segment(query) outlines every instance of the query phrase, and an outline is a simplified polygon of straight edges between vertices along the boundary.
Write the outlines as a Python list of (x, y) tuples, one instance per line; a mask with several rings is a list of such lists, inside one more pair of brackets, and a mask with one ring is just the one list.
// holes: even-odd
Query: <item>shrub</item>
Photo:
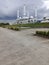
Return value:
[(38, 34), (38, 31), (36, 31), (36, 34)]
[(21, 29), (17, 27), (17, 28), (14, 29), (17, 31), (19, 31)]
[(4, 28), (5, 28), (5, 26), (1, 26)]
[(41, 31), (39, 31), (39, 35), (43, 35), (43, 32)]
[(9, 28), (13, 30), (13, 27)]
[(47, 35), (49, 38), (49, 32), (48, 30)]
[(45, 37), (49, 35), (49, 32), (43, 31), (36, 31), (36, 34), (40, 36), (44, 36)]
[(43, 31), (42, 34), (44, 36), (46, 36), (46, 31)]
[(15, 31), (19, 31), (21, 29), (17, 27), (18, 28), (14, 27), (8, 27), (8, 29), (15, 30)]

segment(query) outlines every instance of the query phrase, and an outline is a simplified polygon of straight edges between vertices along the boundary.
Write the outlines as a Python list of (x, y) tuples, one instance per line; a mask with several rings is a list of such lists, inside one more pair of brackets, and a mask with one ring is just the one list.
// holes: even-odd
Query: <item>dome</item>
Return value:
[(33, 16), (30, 16), (30, 18), (33, 18)]

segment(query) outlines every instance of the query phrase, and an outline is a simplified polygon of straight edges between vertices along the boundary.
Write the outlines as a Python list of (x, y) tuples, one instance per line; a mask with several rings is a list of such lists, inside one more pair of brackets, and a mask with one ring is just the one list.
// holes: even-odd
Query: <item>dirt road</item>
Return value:
[[(40, 37), (34, 36), (33, 37), (33, 32), (34, 34), (37, 29), (30, 29), (26, 30), (18, 31), (14, 31), (2, 28), (0, 28), (0, 65), (49, 65), (49, 39), (45, 39)], [(49, 30), (47, 29), (39, 29), (37, 30)]]

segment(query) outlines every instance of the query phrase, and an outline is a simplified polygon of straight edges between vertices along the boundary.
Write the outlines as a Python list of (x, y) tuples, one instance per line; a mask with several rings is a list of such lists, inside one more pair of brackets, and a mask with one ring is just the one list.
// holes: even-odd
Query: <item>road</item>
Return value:
[(49, 30), (49, 29), (30, 29), (19, 31), (14, 31), (3, 28), (0, 28), (0, 65), (49, 65), (49, 39), (41, 38), (42, 37), (33, 36), (33, 34), (34, 34), (36, 30), (47, 30), (45, 31)]

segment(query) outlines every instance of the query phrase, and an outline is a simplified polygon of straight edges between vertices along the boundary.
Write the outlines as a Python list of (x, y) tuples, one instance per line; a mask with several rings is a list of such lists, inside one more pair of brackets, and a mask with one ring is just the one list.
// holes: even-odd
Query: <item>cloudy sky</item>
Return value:
[[(27, 7), (30, 12), (30, 16), (32, 14), (34, 17), (34, 10), (36, 7), (38, 14), (38, 18), (42, 18), (44, 16), (49, 16), (49, 0), (0, 0), (0, 19), (16, 19), (16, 17), (17, 13), (16, 13), (18, 8), (22, 8), (25, 3)], [(22, 13), (22, 11), (19, 12)]]

